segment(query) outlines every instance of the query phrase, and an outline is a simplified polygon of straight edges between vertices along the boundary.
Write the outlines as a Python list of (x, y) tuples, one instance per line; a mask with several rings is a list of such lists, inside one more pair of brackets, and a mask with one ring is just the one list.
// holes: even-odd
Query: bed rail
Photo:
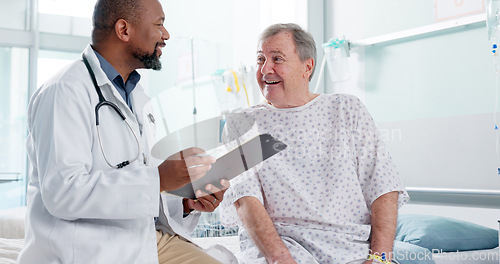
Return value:
[(411, 199), (410, 202), (417, 204), (449, 205), (472, 207), (495, 208), (500, 208), (500, 190), (459, 189), (445, 188), (438, 188), (406, 187)]
[(21, 173), (15, 172), (0, 172), (0, 184), (3, 183), (18, 181), (22, 180), (20, 176), (21, 176)]

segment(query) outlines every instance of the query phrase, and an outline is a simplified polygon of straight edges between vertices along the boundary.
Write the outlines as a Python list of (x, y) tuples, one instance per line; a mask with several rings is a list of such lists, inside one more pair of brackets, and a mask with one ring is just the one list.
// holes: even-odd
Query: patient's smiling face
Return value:
[(309, 79), (312, 69), (312, 59), (302, 62), (298, 55), (292, 33), (288, 31), (282, 31), (261, 43), (257, 53), (257, 71), (256, 76), (263, 95), (273, 106), (280, 108), (287, 108), (302, 105), (304, 100), (309, 100), (309, 91), (308, 89)]

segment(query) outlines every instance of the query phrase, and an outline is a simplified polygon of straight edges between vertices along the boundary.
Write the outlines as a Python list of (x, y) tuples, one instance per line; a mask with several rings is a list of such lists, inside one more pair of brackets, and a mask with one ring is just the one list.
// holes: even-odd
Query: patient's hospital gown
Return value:
[(295, 108), (279, 109), (267, 104), (258, 105), (242, 111), (243, 116), (228, 119), (226, 124), (227, 142), (238, 136), (243, 141), (259, 133), (269, 133), (289, 146), (286, 149), (262, 163), (255, 168), (233, 179), (231, 186), (226, 193), (221, 209), (222, 224), (229, 226), (237, 224), (241, 227), (239, 232), (241, 253), (240, 259), (245, 263), (266, 263), (237, 216), (233, 203), (241, 197), (250, 196), (258, 198), (264, 205), (274, 224), (277, 231), (297, 262), (305, 264), (320, 263), (362, 263), (369, 251), (370, 219), (370, 208), (374, 200), (387, 192), (399, 191), (398, 205), (403, 206), (409, 198), (372, 118), (363, 104), (356, 97), (348, 95), (321, 95), (305, 105)]

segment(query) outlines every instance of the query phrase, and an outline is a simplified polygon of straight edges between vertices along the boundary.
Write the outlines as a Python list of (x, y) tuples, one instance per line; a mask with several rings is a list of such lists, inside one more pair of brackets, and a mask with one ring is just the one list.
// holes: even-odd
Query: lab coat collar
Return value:
[(98, 86), (101, 87), (105, 85), (105, 84), (109, 84), (112, 88), (114, 86), (113, 85), (104, 72), (101, 67), (98, 59), (91, 45), (89, 43), (83, 52), (83, 54), (87, 59), (91, 67), (94, 72)]
[[(118, 102), (119, 102), (120, 106), (119, 106), (127, 117), (133, 116), (134, 115), (123, 98), (116, 89), (105, 73), (102, 69), (99, 61), (90, 43), (83, 52), (83, 55), (85, 55), (91, 67), (94, 72), (98, 86), (102, 89), (111, 89), (111, 92)], [(135, 90), (141, 85), (138, 84)], [(103, 88), (107, 86), (109, 88)]]
[[(89, 44), (83, 52), (87, 59), (90, 65), (93, 70), (99, 87), (108, 87), (111, 91), (113, 95), (120, 104), (120, 107), (129, 120), (136, 120), (142, 125), (144, 121), (143, 115), (144, 111), (141, 106), (149, 105), (146, 102), (150, 101), (150, 97), (146, 95), (146, 94), (142, 86), (138, 83), (135, 88), (131, 93), (132, 97), (132, 103), (135, 113), (132, 112), (123, 98), (115, 88), (111, 81), (104, 72), (101, 67), (98, 59), (93, 49), (90, 44)], [(138, 127), (136, 131), (136, 129), (133, 130), (137, 133), (141, 130)], [(135, 115), (135, 118), (129, 118)]]

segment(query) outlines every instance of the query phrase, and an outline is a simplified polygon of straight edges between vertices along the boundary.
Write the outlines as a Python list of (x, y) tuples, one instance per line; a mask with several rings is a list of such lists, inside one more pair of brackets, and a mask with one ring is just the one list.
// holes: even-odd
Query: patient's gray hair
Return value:
[(311, 34), (303, 30), (299, 25), (292, 23), (285, 24), (275, 24), (268, 27), (261, 33), (259, 40), (259, 44), (261, 44), (271, 37), (272, 37), (284, 31), (292, 32), (296, 48), (296, 51), (301, 61), (304, 62), (308, 59), (312, 58), (314, 62), (312, 72), (309, 78), (309, 82), (311, 80), (314, 74), (316, 66), (317, 55), (317, 51), (315, 42)]

